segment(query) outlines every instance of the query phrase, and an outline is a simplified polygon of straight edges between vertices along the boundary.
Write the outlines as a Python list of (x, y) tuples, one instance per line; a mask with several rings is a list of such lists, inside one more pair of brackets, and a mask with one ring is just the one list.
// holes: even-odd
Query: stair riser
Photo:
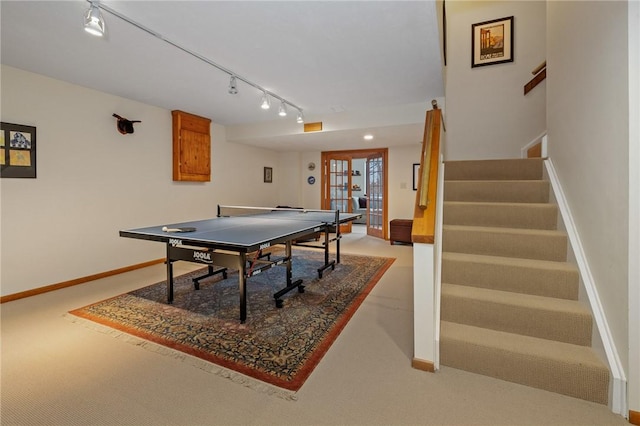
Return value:
[(526, 234), (500, 233), (488, 231), (449, 229), (443, 228), (443, 251), (487, 255), (557, 261), (566, 261), (567, 245), (567, 239), (565, 235), (559, 234)]
[(602, 404), (608, 404), (608, 390), (609, 374), (607, 369), (603, 366), (599, 368), (591, 367), (578, 364), (569, 364), (551, 359), (545, 359), (489, 347), (473, 345), (463, 341), (449, 339), (443, 336), (440, 342), (440, 361), (442, 365), (492, 377), (586, 400)]
[(541, 159), (517, 159), (513, 160), (499, 160), (455, 161), (445, 163), (444, 180), (541, 180), (542, 176), (543, 164)]
[(591, 346), (592, 320), (588, 313), (571, 313), (556, 311), (543, 310), (530, 307), (516, 306), (442, 294), (441, 316), (442, 320), (512, 333), (541, 338), (584, 346)]
[(527, 229), (540, 229), (553, 230), (557, 228), (557, 206), (553, 205), (529, 204), (516, 204), (504, 205), (498, 204), (445, 202), (443, 213), (443, 223), (468, 226), (476, 226), (499, 227)]
[(444, 201), (496, 202), (545, 203), (549, 201), (549, 182), (543, 181), (445, 181), (444, 186)]
[(480, 263), (443, 259), (442, 268), (442, 282), (496, 290), (573, 300), (578, 300), (579, 279), (577, 271), (552, 270), (486, 263)]

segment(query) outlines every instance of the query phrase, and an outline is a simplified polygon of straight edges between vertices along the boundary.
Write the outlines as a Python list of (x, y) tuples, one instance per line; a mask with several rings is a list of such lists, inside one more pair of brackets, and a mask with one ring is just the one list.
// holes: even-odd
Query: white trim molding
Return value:
[(434, 288), (435, 268), (434, 244), (413, 243), (413, 290), (414, 312), (414, 359), (416, 359), (433, 364), (435, 369), (436, 351), (436, 326), (434, 322), (435, 316), (435, 293)]
[(547, 155), (547, 135), (546, 131), (539, 135), (523, 147), (521, 149), (521, 158), (527, 158), (527, 151), (532, 147), (540, 143), (542, 144), (541, 151), (541, 157), (546, 159)]
[(594, 279), (592, 275), (568, 204), (551, 159), (546, 159), (544, 162), (558, 207), (567, 232), (571, 248), (575, 257), (583, 285), (589, 300), (595, 323), (600, 335), (606, 355), (609, 368), (612, 375), (612, 382), (611, 409), (614, 413), (627, 416), (627, 380), (600, 300)]

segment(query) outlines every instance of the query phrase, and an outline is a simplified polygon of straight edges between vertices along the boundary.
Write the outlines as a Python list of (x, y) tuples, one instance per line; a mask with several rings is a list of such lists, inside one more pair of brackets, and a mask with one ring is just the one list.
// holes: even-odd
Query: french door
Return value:
[[(351, 199), (351, 157), (342, 155), (331, 155), (325, 164), (326, 183), (325, 190), (327, 195), (323, 201), (323, 209), (338, 210), (341, 212), (352, 212)], [(341, 226), (340, 232), (351, 232), (351, 223)]]
[[(375, 149), (371, 150), (337, 151), (322, 153), (322, 197), (321, 204), (324, 209), (339, 210), (343, 212), (353, 212), (357, 209), (362, 212), (359, 205), (359, 198), (365, 198), (366, 204), (364, 211), (368, 235), (383, 238), (387, 238), (387, 174), (386, 169), (387, 149)], [(365, 183), (365, 194), (361, 193), (359, 187), (352, 182), (353, 171), (352, 166), (352, 159), (362, 159), (366, 161), (364, 173)], [(351, 224), (341, 228), (340, 232), (351, 232)], [(356, 197), (352, 191), (358, 191)]]
[(376, 153), (367, 157), (366, 166), (367, 196), (367, 234), (381, 238), (384, 238), (384, 210), (383, 203), (385, 199), (384, 194), (384, 163), (382, 153)]

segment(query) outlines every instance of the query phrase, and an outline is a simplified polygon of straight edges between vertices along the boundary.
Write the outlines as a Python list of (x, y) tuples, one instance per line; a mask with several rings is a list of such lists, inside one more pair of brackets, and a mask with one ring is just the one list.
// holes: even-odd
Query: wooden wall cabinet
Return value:
[(199, 181), (201, 182), (210, 181), (211, 169), (211, 162), (210, 119), (177, 110), (172, 111), (173, 123), (173, 181)]

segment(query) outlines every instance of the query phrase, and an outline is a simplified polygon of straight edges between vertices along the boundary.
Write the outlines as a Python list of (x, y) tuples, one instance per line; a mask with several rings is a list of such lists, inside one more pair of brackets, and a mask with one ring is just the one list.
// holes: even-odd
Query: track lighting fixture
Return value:
[(263, 92), (261, 108), (266, 110), (270, 108), (270, 98), (274, 98), (280, 101), (279, 115), (283, 117), (287, 115), (287, 104), (291, 107), (299, 111), (297, 119), (298, 123), (303, 123), (303, 117), (301, 108), (272, 92), (268, 91), (259, 85), (235, 73), (231, 70), (195, 52), (188, 49), (173, 41), (168, 39), (151, 29), (139, 23), (106, 5), (103, 4), (96, 0), (86, 0), (91, 5), (85, 16), (85, 30), (90, 33), (99, 36), (105, 35), (105, 24), (100, 10), (105, 11), (118, 18), (197, 59), (225, 73), (230, 76), (230, 81), (228, 91), (231, 94), (238, 94), (237, 81), (238, 80)]
[(228, 93), (234, 95), (238, 93), (236, 81), (236, 77), (235, 76), (231, 76), (229, 86)]
[(297, 119), (296, 118), (297, 123), (304, 123), (304, 119), (303, 115), (302, 110), (298, 110)]
[(261, 107), (262, 109), (266, 110), (270, 109), (270, 101), (266, 92), (267, 91), (263, 92)]
[(105, 31), (105, 24), (102, 15), (98, 6), (91, 2), (90, 7), (87, 11), (85, 15), (84, 24), (84, 29), (89, 33), (96, 36), (100, 37), (104, 35)]
[(278, 114), (283, 117), (287, 115), (287, 110), (286, 105), (284, 101), (281, 101)]

